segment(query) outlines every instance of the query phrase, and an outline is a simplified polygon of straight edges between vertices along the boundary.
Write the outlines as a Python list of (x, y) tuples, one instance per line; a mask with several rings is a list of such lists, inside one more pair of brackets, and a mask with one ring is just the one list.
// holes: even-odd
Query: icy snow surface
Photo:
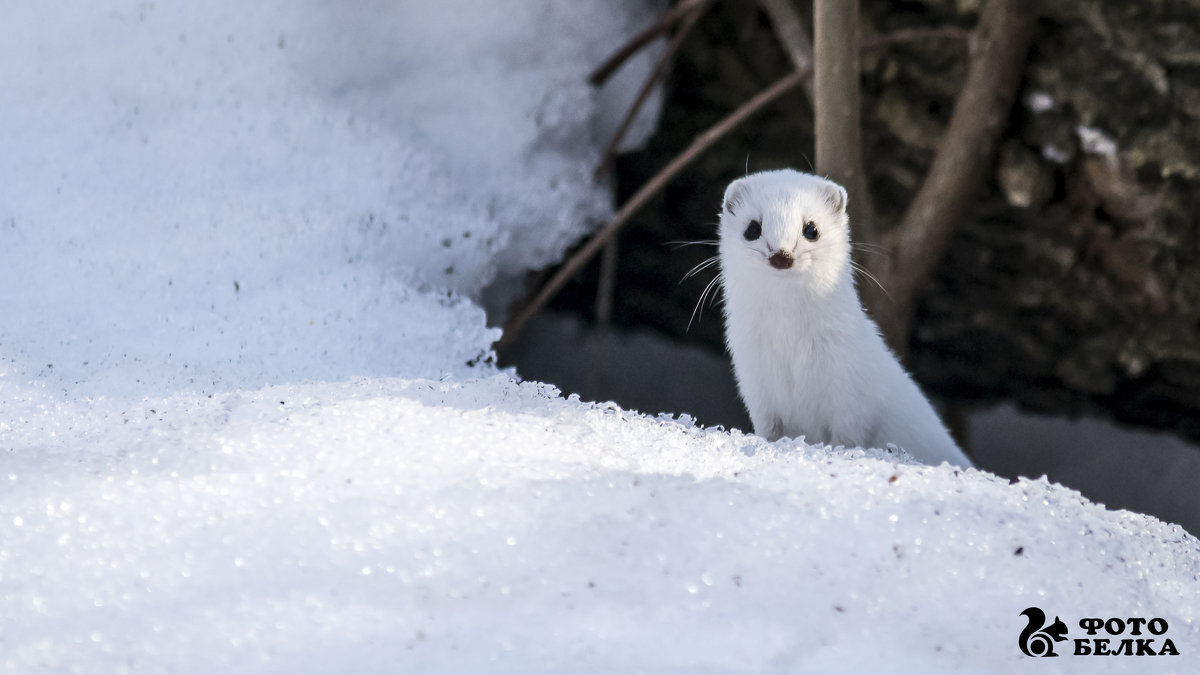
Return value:
[(1041, 658), (1042, 672), (1191, 672), (1199, 653), (1200, 545), (1180, 529), (1137, 514), (1109, 512), (1058, 486), (914, 465), (875, 451), (809, 448), (588, 404), (497, 371), (485, 361), (494, 338), (476, 301), (488, 281), (551, 261), (610, 208), (589, 174), (617, 106), (581, 83), (588, 69), (651, 16), (644, 4), (602, 0), (414, 3), (297, 1), (152, 3), (5, 3), (0, 35), (0, 512), (0, 668), (4, 672), (186, 673), (1011, 672), (1032, 666), (1016, 647), (1026, 606), (1061, 616), (1076, 637), (1081, 617), (1164, 617), (1182, 657)]

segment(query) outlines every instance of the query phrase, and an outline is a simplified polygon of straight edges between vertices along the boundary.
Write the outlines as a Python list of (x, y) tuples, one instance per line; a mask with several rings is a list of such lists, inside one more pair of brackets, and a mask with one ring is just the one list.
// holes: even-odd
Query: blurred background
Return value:
[[(1200, 534), (1200, 333), (1200, 34), (1200, 0), (1113, 2), (1062, 0), (1042, 3), (1017, 89), (987, 167), (928, 282), (918, 289), (903, 359), (978, 465), (1006, 477), (1045, 475), (1111, 507), (1147, 512)], [(590, 400), (612, 400), (630, 409), (691, 415), (701, 424), (750, 429), (725, 355), (719, 299), (688, 325), (702, 291), (717, 270), (682, 279), (716, 249), (676, 243), (713, 239), (723, 187), (743, 173), (785, 167), (814, 170), (814, 109), (805, 91), (796, 88), (738, 126), (681, 172), (621, 229), (609, 254), (588, 262), (500, 354), (501, 364)], [(768, 2), (706, 2), (665, 69), (656, 129), (640, 149), (618, 153), (599, 179), (612, 181), (619, 206), (707, 129), (795, 67)], [(903, 40), (882, 49), (864, 50), (861, 63), (863, 156), (876, 218), (884, 231), (899, 222), (932, 163), (967, 73), (970, 40)], [(860, 29), (863, 38), (938, 27), (976, 28), (984, 4), (976, 0), (861, 0)], [(812, 2), (789, 0), (788, 4), (811, 32)], [(528, 300), (555, 270), (550, 268), (526, 279)]]

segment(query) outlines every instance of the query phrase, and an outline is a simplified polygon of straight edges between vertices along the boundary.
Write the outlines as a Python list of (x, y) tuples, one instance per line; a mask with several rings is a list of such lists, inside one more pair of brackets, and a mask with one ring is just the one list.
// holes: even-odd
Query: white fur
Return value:
[[(772, 440), (787, 436), (835, 445), (882, 448), (891, 442), (923, 462), (971, 466), (923, 394), (884, 343), (875, 324), (864, 314), (854, 283), (845, 190), (821, 177), (789, 170), (756, 173), (733, 182), (727, 189), (720, 219), (720, 255), (725, 297), (726, 342), (732, 356), (738, 386), (757, 433)], [(775, 269), (767, 262), (770, 255), (781, 250), (792, 253), (795, 262), (789, 269)], [(761, 221), (762, 237), (750, 242), (742, 236), (751, 219)], [(820, 235), (813, 243), (801, 236), (805, 222), (815, 223)]]

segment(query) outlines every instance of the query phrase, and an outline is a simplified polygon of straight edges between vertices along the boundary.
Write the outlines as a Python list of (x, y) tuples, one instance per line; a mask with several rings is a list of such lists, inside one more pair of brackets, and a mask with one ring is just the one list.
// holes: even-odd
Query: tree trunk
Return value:
[(859, 0), (814, 0), (814, 65), (815, 151), (817, 172), (845, 187), (849, 196), (848, 208), (853, 236), (858, 242), (875, 243), (878, 238), (871, 197), (863, 162), (861, 135), (859, 16)]

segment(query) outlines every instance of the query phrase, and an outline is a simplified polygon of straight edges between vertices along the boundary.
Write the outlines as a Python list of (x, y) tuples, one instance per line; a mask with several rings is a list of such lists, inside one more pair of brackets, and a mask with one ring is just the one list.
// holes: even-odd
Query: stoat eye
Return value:
[(752, 241), (756, 240), (760, 237), (762, 232), (761, 223), (757, 220), (751, 220), (744, 232), (744, 238), (748, 241)]
[(808, 241), (813, 242), (819, 238), (820, 234), (814, 222), (809, 220), (804, 226), (802, 232), (803, 235)]

